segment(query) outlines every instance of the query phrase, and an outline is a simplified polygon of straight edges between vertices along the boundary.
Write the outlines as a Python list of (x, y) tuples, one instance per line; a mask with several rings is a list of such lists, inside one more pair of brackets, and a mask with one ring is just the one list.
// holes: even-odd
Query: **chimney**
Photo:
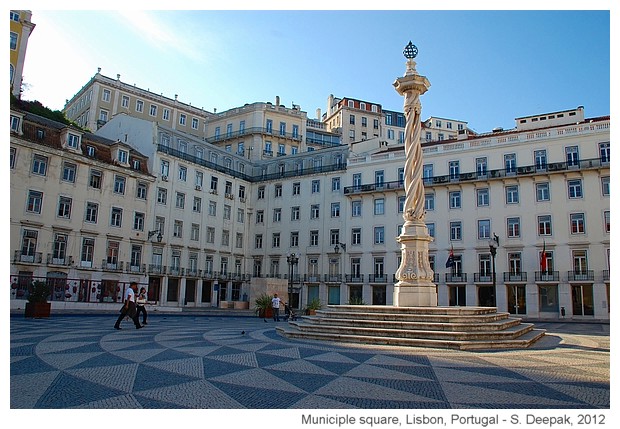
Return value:
[(320, 122), (321, 118), (321, 110), (322, 109), (318, 108), (316, 110), (316, 117)]
[(275, 105), (278, 106), (280, 105), (280, 97), (278, 96), (276, 96), (275, 101)]

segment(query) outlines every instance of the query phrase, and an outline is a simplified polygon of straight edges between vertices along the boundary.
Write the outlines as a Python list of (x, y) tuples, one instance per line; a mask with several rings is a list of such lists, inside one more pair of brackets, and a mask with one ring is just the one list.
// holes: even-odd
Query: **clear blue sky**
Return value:
[(218, 112), (257, 101), (274, 101), (277, 95), (285, 105), (297, 104), (313, 118), (318, 107), (325, 113), (328, 94), (380, 103), (385, 109), (402, 111), (403, 100), (391, 85), (405, 70), (404, 46), (410, 40), (418, 47), (417, 70), (431, 81), (431, 89), (422, 97), (423, 117), (435, 116), (468, 121), (470, 127), (481, 133), (498, 126), (512, 129), (515, 117), (585, 106), (586, 117), (610, 115), (610, 11), (563, 10), (507, 11), (460, 10), (420, 11), (286, 11), (274, 10), (252, 11), (97, 11), (45, 10), (31, 8), (36, 26), (29, 42), (24, 73), (25, 99), (36, 100), (53, 109), (59, 109), (102, 67), (102, 74), (113, 78), (120, 74), (121, 80), (172, 98), (177, 93), (181, 101)]

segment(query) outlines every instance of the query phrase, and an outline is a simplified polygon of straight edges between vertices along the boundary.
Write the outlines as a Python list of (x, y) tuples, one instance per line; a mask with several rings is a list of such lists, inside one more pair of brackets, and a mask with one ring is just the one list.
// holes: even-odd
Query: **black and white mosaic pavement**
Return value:
[(152, 316), (144, 329), (137, 330), (127, 321), (119, 332), (113, 329), (116, 314), (91, 316), (53, 315), (49, 320), (33, 320), (15, 316), (10, 319), (10, 407), (14, 409), (66, 409), (70, 408), (103, 409), (139, 408), (150, 409), (435, 409), (597, 409), (610, 407), (610, 372), (609, 325), (589, 324), (542, 324), (548, 335), (529, 350), (474, 352), (418, 348), (397, 348), (291, 340), (276, 335), (274, 322), (251, 317)]

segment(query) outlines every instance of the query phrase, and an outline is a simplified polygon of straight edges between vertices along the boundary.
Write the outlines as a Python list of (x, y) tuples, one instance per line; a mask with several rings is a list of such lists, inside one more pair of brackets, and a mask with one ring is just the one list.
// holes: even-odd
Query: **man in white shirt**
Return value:
[(275, 321), (280, 321), (279, 316), (279, 312), (280, 304), (281, 300), (276, 293), (272, 299), (273, 319)]
[(118, 330), (122, 329), (120, 326), (121, 321), (126, 317), (124, 316), (129, 316), (133, 321), (137, 329), (143, 328), (139, 323), (137, 315), (136, 306), (135, 292), (137, 291), (137, 282), (132, 282), (125, 292), (124, 304), (120, 311), (120, 314), (114, 326), (114, 328)]

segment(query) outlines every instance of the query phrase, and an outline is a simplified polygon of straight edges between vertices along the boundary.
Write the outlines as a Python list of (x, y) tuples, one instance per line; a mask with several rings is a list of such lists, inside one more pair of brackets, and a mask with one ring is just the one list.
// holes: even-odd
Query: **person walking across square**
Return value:
[(279, 316), (279, 312), (281, 300), (276, 293), (272, 299), (273, 320), (278, 322), (280, 321)]
[(142, 321), (142, 325), (147, 325), (147, 312), (145, 308), (147, 301), (147, 295), (145, 287), (141, 287), (138, 295), (136, 301), (136, 305), (137, 309), (136, 312), (136, 318), (139, 320), (140, 313), (143, 313)]
[(135, 293), (137, 290), (137, 282), (131, 282), (130, 286), (125, 293), (124, 304), (120, 311), (120, 314), (114, 326), (115, 329), (119, 330), (121, 329), (120, 324), (125, 317), (125, 316), (129, 316), (133, 321), (136, 328), (137, 329), (143, 328), (139, 323), (137, 315)]

